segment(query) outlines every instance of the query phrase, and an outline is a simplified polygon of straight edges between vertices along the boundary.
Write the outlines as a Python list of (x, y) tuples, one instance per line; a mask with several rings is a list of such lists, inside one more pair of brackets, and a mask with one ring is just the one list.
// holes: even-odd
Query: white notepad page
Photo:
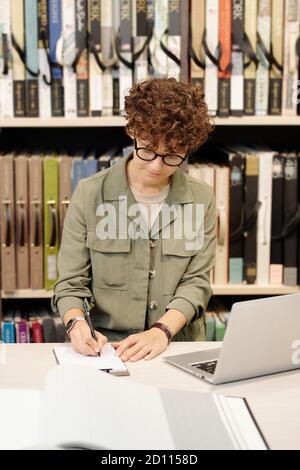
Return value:
[(115, 350), (111, 344), (106, 344), (101, 350), (101, 356), (87, 356), (77, 353), (70, 347), (60, 347), (54, 348), (54, 353), (59, 364), (62, 365), (80, 365), (99, 370), (104, 370), (111, 369), (115, 372), (127, 372), (127, 369), (123, 361), (117, 356)]

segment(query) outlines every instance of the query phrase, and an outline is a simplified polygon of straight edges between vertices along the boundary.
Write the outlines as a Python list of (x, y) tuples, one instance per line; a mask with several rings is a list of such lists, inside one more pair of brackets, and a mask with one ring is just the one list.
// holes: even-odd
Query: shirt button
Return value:
[(150, 246), (151, 248), (155, 248), (157, 244), (157, 241), (151, 240), (150, 241)]
[(156, 271), (154, 270), (150, 270), (149, 273), (149, 278), (151, 279), (155, 277), (156, 275)]
[(156, 310), (158, 307), (158, 305), (156, 301), (151, 301), (149, 305), (149, 308), (152, 310)]

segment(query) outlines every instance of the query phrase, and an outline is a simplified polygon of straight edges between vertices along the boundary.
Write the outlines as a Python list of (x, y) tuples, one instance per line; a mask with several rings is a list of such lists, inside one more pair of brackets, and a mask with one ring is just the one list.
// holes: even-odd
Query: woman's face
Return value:
[[(157, 157), (153, 160), (147, 161), (140, 159), (137, 155), (135, 150), (133, 156), (136, 169), (140, 171), (144, 178), (152, 184), (160, 184), (166, 181), (171, 176), (175, 173), (177, 167), (173, 167), (166, 165), (161, 157)], [(154, 148), (147, 141), (136, 138), (137, 148), (141, 147), (153, 150), (161, 155), (171, 154), (170, 153), (163, 142), (159, 142), (158, 148)], [(176, 150), (176, 154), (185, 157), (185, 153)]]

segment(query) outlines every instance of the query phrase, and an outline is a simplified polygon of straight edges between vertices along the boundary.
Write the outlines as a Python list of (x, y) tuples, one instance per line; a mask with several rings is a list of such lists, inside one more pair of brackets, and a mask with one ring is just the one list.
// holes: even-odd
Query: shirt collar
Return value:
[[(105, 180), (104, 185), (104, 196), (105, 200), (110, 201), (118, 200), (120, 196), (128, 195), (130, 191), (126, 174), (126, 167), (127, 163), (133, 156), (129, 155), (111, 167)], [(182, 204), (194, 202), (193, 194), (187, 182), (186, 176), (184, 174), (178, 167), (171, 178), (171, 186), (167, 198), (165, 202), (169, 204), (178, 203)]]

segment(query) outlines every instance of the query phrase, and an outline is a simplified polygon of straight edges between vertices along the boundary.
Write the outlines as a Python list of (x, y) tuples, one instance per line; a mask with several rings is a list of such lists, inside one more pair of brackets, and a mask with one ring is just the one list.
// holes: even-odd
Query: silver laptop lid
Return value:
[(213, 380), (214, 383), (221, 383), (238, 380), (299, 368), (300, 364), (300, 294), (291, 294), (274, 297), (240, 302), (233, 305), (222, 348)]

